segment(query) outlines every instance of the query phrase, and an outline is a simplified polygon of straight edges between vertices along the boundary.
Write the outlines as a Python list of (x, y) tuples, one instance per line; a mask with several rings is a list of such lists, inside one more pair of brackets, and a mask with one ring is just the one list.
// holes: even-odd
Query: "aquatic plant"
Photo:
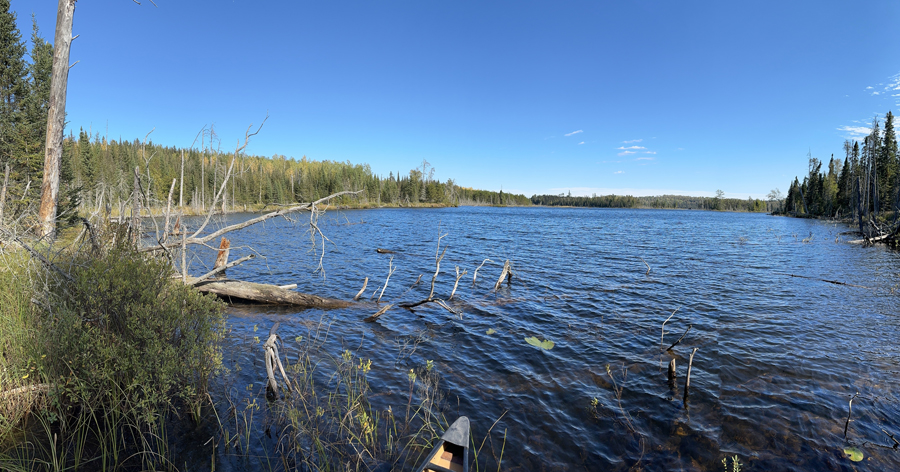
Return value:
[(543, 350), (551, 350), (555, 345), (554, 341), (546, 340), (542, 341), (534, 337), (525, 338), (526, 343), (539, 348)]

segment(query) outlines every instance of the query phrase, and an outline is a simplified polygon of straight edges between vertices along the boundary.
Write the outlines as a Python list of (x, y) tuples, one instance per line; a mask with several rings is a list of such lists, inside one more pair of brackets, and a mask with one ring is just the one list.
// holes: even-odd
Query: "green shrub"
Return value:
[(48, 351), (48, 371), (60, 387), (57, 399), (63, 407), (90, 401), (92, 408), (123, 408), (145, 425), (153, 425), (161, 411), (167, 411), (179, 399), (194, 405), (205, 394), (209, 377), (221, 364), (220, 343), (225, 327), (224, 303), (211, 296), (205, 296), (169, 277), (172, 268), (167, 261), (142, 254), (125, 244), (120, 244), (99, 255), (77, 255), (72, 258), (69, 271), (72, 280), (63, 279), (52, 288), (51, 307), (45, 314), (44, 344)]

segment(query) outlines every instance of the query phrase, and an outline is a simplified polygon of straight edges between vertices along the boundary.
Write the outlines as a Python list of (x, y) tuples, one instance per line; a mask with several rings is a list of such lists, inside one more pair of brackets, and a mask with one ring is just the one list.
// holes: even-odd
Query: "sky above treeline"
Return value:
[[(269, 119), (247, 149), (250, 154), (368, 163), (377, 174), (404, 173), (428, 160), (441, 180), (451, 178), (463, 186), (527, 194), (714, 195), (719, 188), (732, 198), (762, 197), (778, 186), (784, 193), (793, 177), (807, 173), (807, 152), (818, 158), (843, 157), (842, 141), (863, 136), (875, 117), (900, 110), (900, 2), (889, 0), (858, 2), (834, 1), (683, 2), (638, 0), (623, 2), (571, 1), (273, 1), (149, 0), (78, 1), (71, 58), (67, 109), (68, 129), (83, 128), (113, 139), (141, 139), (153, 128), (152, 142), (188, 148), (201, 128), (213, 125), (223, 151), (233, 150), (249, 125)], [(24, 39), (30, 38), (32, 12), (46, 40), (53, 41), (57, 1), (11, 0)]]

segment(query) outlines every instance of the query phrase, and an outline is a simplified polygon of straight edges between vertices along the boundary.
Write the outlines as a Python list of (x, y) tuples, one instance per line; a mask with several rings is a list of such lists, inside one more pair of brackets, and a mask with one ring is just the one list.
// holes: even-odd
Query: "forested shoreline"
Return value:
[[(287, 157), (277, 154), (270, 157), (248, 155), (225, 149), (213, 126), (202, 129), (189, 147), (166, 146), (152, 142), (152, 131), (141, 139), (111, 139), (93, 130), (79, 129), (77, 135), (70, 129), (64, 140), (60, 167), (58, 220), (71, 223), (87, 212), (106, 207), (112, 212), (124, 212), (139, 185), (146, 209), (165, 207), (173, 181), (179, 182), (173, 192), (173, 205), (198, 211), (206, 211), (224, 180), (233, 157), (235, 165), (220, 201), (222, 211), (251, 210), (270, 205), (312, 201), (342, 191), (363, 191), (358, 196), (341, 198), (336, 204), (367, 206), (531, 205), (525, 196), (458, 186), (453, 179), (436, 180), (434, 167), (426, 161), (407, 172), (390, 172), (387, 177), (376, 175), (367, 164)], [(27, 50), (7, 5), (2, 16), (3, 47), (0, 60), (5, 65), (0, 75), (0, 172), (4, 173), (3, 188), (0, 198), (0, 218), (33, 213), (41, 198), (50, 92), (53, 46), (43, 38), (32, 17), (32, 50)]]
[(764, 201), (750, 197), (746, 200), (731, 198), (724, 198), (720, 190), (715, 197), (699, 197), (676, 195), (648, 196), (626, 196), (612, 195), (574, 196), (570, 194), (548, 195), (536, 195), (531, 198), (533, 205), (605, 208), (641, 208), (664, 209), (687, 209), (733, 211), (754, 212), (770, 212), (774, 210), (775, 206), (773, 201)]
[(790, 186), (779, 213), (799, 217), (849, 218), (866, 238), (881, 238), (890, 239), (897, 234), (900, 203), (900, 159), (894, 125), (894, 115), (889, 110), (881, 123), (877, 117), (873, 121), (869, 134), (860, 141), (845, 140), (843, 145), (844, 159), (836, 158), (832, 154), (824, 170), (825, 162), (808, 154), (809, 170), (802, 182), (796, 176)]

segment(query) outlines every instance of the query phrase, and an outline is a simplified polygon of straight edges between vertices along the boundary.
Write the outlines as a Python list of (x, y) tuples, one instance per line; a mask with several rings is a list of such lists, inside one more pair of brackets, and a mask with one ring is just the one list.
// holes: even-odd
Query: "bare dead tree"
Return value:
[(509, 260), (506, 260), (503, 267), (501, 274), (498, 280), (494, 286), (494, 291), (499, 290), (503, 281), (506, 279), (508, 284), (512, 277), (511, 266)]
[(60, 170), (64, 132), (67, 83), (68, 75), (70, 68), (69, 59), (71, 44), (75, 37), (71, 36), (76, 0), (59, 0), (54, 45), (54, 51), (52, 64), (50, 94), (45, 147), (44, 171), (41, 190), (41, 200), (39, 212), (39, 236), (44, 237), (55, 237)]
[[(436, 254), (435, 258), (436, 262), (436, 269), (431, 282), (431, 286), (430, 293), (428, 297), (429, 300), (433, 298), (436, 279), (440, 271), (440, 264), (447, 250), (447, 246), (444, 246), (443, 252), (440, 249), (440, 242), (443, 237), (447, 236), (447, 234), (439, 236), (437, 244)], [(437, 254), (440, 250), (440, 255)]]

